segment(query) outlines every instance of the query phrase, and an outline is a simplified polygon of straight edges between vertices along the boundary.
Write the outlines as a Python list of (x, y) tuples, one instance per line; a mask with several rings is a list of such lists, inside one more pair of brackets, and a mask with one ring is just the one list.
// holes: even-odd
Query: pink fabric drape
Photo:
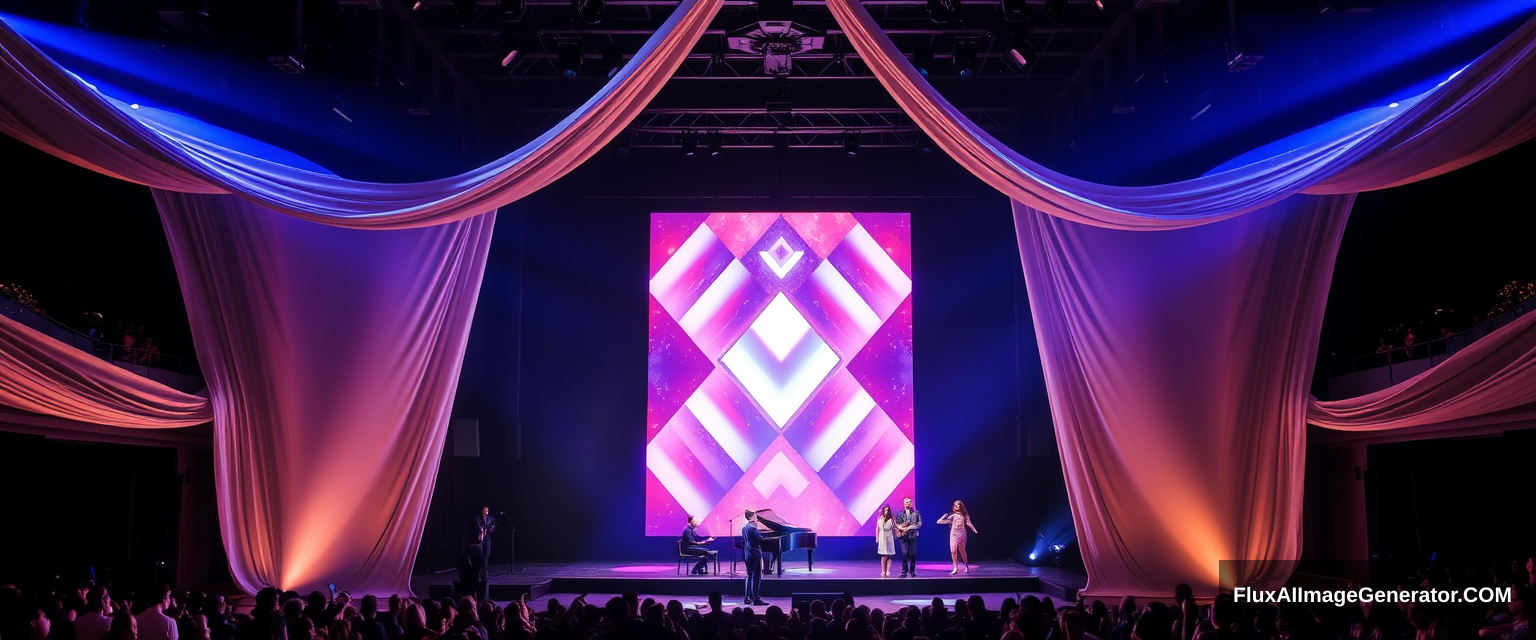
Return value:
[(1307, 411), (1307, 421), (1328, 429), (1348, 431), (1395, 431), (1399, 437), (1418, 435), (1422, 432), (1439, 432), (1449, 425), (1507, 424), (1536, 417), (1536, 346), (1536, 314), (1528, 314), (1463, 349), (1420, 375), (1383, 390), (1355, 398), (1332, 401), (1313, 401)]
[(107, 426), (137, 428), (166, 428), (191, 426), (211, 421), (212, 413), (208, 399), (184, 393), (122, 369), (53, 339), (0, 314), (0, 404), (34, 413)]
[(668, 81), (717, 14), (723, 0), (683, 0), (666, 22), (599, 93), (544, 135), (499, 160), (458, 176), (425, 182), (401, 184), (354, 181), (243, 153), (144, 116), (100, 94), (59, 65), (0, 20), (0, 131), (63, 159), (105, 174), (157, 188), (186, 193), (235, 193), (269, 208), (307, 220), (352, 228), (395, 229), (428, 226), (470, 218), (519, 199), (563, 176), (599, 151), (631, 122)]
[(1191, 583), (1202, 596), (1215, 593), (1220, 560), (1239, 561), (1219, 582), (1228, 585), (1278, 586), (1287, 578), (1300, 554), (1300, 512), (1305, 451), (1304, 425), (1313, 360), (1336, 253), (1353, 196), (1296, 196), (1237, 218), (1184, 230), (1144, 233), (1099, 228), (1054, 217), (1018, 203), (1014, 208), (1021, 254), (1066, 482), (1092, 595), (1167, 597), (1176, 583)]
[(494, 213), (424, 229), (380, 231), (342, 229), (283, 216), (236, 196), (154, 192), (186, 300), (195, 343), (213, 401), (215, 466), (221, 529), (236, 583), (248, 593), (269, 586), (306, 592), (333, 583), (356, 594), (406, 593), (426, 517), (493, 228)]
[(1382, 188), (1437, 175), (1494, 154), (1536, 136), (1536, 19), (1527, 22), (1493, 49), (1433, 91), (1398, 101), (1399, 107), (1379, 109), (1371, 118), (1337, 120), (1339, 129), (1295, 149), (1278, 148), (1275, 154), (1236, 168), (1185, 181), (1144, 187), (1120, 187), (1093, 183), (1057, 173), (1018, 154), (982, 130), (948, 102), (914, 68), (858, 0), (826, 0), (828, 8), (871, 71), (901, 107), (936, 144), (978, 178), (1026, 206), (1068, 220), (1109, 228), (1143, 230), (1178, 229), (1226, 219), (1276, 203), (1296, 192), (1328, 194), (1349, 193)]

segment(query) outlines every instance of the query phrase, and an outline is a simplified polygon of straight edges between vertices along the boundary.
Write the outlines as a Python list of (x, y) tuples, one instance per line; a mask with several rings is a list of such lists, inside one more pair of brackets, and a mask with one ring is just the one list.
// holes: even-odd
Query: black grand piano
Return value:
[[(783, 576), (783, 554), (788, 551), (803, 550), (807, 553), (807, 571), (813, 571), (813, 553), (817, 545), (817, 533), (807, 528), (798, 527), (788, 523), (774, 513), (772, 509), (756, 510), (758, 530), (763, 534), (764, 540), (762, 551), (765, 564), (764, 573), (773, 573), (776, 564), (777, 575)], [(734, 573), (737, 554), (743, 548), (743, 539), (738, 535), (733, 538), (733, 554), (732, 569)], [(740, 556), (744, 558), (744, 551)]]

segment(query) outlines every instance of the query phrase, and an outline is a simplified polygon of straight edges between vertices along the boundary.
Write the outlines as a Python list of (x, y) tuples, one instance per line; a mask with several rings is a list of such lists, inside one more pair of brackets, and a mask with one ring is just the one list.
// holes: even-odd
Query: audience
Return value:
[(1526, 604), (1535, 592), (1536, 557), (1513, 563), (1426, 571), (1379, 588), (1410, 590), (1433, 588), (1459, 591), (1471, 587), (1511, 588), (1509, 604), (1377, 604), (1284, 603), (1279, 605), (1239, 603), (1226, 594), (1202, 605), (1188, 585), (1179, 585), (1169, 599), (1142, 604), (1127, 596), (1111, 607), (1098, 600), (1057, 607), (1050, 597), (1008, 597), (993, 611), (979, 595), (955, 602), (951, 610), (939, 597), (924, 606), (905, 606), (889, 611), (839, 599), (811, 602), (804, 610), (725, 608), (721, 593), (710, 594), (709, 604), (692, 610), (676, 600), (662, 602), (630, 592), (594, 607), (581, 595), (565, 605), (553, 597), (542, 611), (534, 611), (524, 599), (502, 606), (468, 597), (438, 600), (391, 596), (382, 612), (377, 596), (366, 596), (355, 604), (344, 591), (331, 598), (318, 591), (307, 596), (265, 588), (238, 614), (223, 596), (155, 587), (142, 599), (89, 584), (37, 596), (8, 585), (0, 587), (0, 639), (49, 640), (1227, 640), (1432, 640), (1470, 638), (1533, 640)]

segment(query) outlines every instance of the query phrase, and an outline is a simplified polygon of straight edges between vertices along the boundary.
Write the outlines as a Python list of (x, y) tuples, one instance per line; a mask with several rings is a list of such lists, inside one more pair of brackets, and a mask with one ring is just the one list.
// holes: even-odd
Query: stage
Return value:
[[(764, 574), (762, 593), (767, 599), (784, 598), (783, 606), (794, 593), (847, 593), (862, 601), (897, 596), (961, 598), (973, 594), (996, 595), (996, 600), (1019, 593), (1045, 595), (1069, 602), (1086, 583), (1086, 575), (1079, 569), (1025, 566), (1006, 560), (974, 562), (969, 573), (949, 575), (949, 563), (919, 562), (917, 577), (880, 577), (877, 561), (817, 561), (814, 571), (808, 571), (803, 558), (787, 560), (783, 576)], [(720, 563), (721, 574), (687, 576), (691, 564), (680, 569), (673, 563), (539, 563), (513, 568), (507, 565), (491, 565), (489, 576), (491, 599), (499, 602), (515, 600), (527, 592), (531, 601), (562, 593), (562, 603), (579, 594), (617, 594), (633, 590), (647, 596), (665, 596), (703, 600), (710, 592), (720, 591), (729, 602), (740, 597), (745, 570), (738, 565), (737, 574), (732, 576), (729, 558)], [(451, 596), (456, 569), (413, 576), (414, 591), (436, 598)]]

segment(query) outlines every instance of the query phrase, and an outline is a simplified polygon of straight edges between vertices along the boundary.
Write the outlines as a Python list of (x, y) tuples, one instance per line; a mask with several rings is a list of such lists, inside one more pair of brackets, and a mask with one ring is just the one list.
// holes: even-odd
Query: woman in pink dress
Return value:
[(950, 524), (950, 547), (952, 558), (952, 568), (951, 575), (958, 573), (960, 563), (965, 563), (965, 572), (969, 574), (969, 564), (966, 550), (967, 536), (967, 528), (972, 533), (978, 533), (974, 526), (966, 508), (962, 501), (957, 500), (953, 503), (951, 511), (938, 519), (936, 524)]

